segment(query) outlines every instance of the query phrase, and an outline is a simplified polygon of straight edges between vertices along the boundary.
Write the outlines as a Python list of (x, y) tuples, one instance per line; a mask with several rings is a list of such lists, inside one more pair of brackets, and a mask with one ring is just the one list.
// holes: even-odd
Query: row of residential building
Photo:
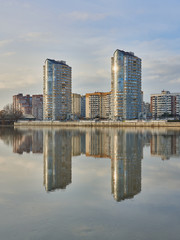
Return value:
[(116, 119), (137, 119), (142, 109), (141, 73), (141, 59), (136, 56), (131, 52), (127, 52), (117, 49), (114, 53), (111, 59), (111, 91), (105, 93), (99, 92), (87, 94), (86, 95), (84, 104), (82, 98), (75, 93), (72, 97), (72, 92), (71, 88), (72, 84), (71, 67), (67, 65), (65, 61), (57, 61), (50, 59), (46, 59), (44, 66), (43, 108), (43, 120), (64, 120), (68, 118), (71, 113), (83, 116), (80, 113), (80, 106), (79, 102), (81, 102), (81, 106), (85, 106), (86, 118), (95, 118), (95, 117)]
[(175, 117), (180, 115), (180, 93), (171, 93), (163, 90), (161, 94), (151, 94), (151, 103), (143, 103), (143, 93), (141, 89), (141, 59), (132, 53), (117, 49), (114, 53), (111, 59), (111, 90), (108, 92), (101, 92), (87, 93), (83, 95), (72, 93), (72, 71), (71, 67), (67, 65), (65, 61), (58, 61), (50, 59), (46, 59), (43, 68), (43, 95), (24, 96), (20, 94), (13, 96), (13, 105), (14, 109), (21, 110), (25, 114), (32, 114), (37, 120), (59, 120), (83, 118), (92, 119), (97, 118), (119, 120), (124, 120), (150, 118), (158, 118), (162, 116), (171, 116)]

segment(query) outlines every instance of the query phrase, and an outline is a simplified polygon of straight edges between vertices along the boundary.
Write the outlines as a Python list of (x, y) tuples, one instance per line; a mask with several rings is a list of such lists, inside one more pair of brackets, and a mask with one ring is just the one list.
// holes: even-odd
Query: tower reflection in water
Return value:
[(117, 202), (127, 199), (132, 198), (141, 191), (141, 160), (143, 156), (143, 142), (142, 133), (132, 131), (128, 131), (113, 129), (106, 130), (97, 130), (86, 132), (86, 156), (92, 156), (102, 158), (111, 158), (111, 187), (114, 198)]
[(83, 154), (87, 157), (91, 156), (98, 158), (107, 158), (111, 159), (111, 191), (116, 201), (132, 198), (141, 191), (141, 161), (143, 157), (143, 146), (150, 146), (151, 155), (159, 156), (163, 159), (168, 159), (171, 157), (180, 157), (180, 131), (164, 130), (146, 130), (146, 131), (126, 129), (120, 130), (115, 128), (99, 129), (90, 128), (83, 130), (74, 129), (70, 130), (44, 128), (39, 130), (31, 129), (17, 129), (13, 130), (0, 128), (0, 137), (4, 142), (4, 143), (13, 147), (13, 152), (20, 154), (32, 152), (36, 154), (43, 153), (44, 159), (44, 185), (47, 192), (53, 191), (57, 189), (65, 189), (72, 181), (72, 156), (77, 156)]
[(43, 154), (44, 152), (44, 184), (46, 191), (52, 191), (56, 189), (65, 189), (67, 185), (71, 184), (71, 132), (67, 131), (44, 130), (43, 143), (44, 149)]
[(120, 201), (126, 199), (132, 198), (141, 191), (141, 160), (143, 156), (143, 151), (142, 138), (140, 134), (131, 132), (118, 131), (114, 131), (111, 143), (111, 159), (112, 181), (111, 179), (112, 187), (112, 193), (116, 201)]

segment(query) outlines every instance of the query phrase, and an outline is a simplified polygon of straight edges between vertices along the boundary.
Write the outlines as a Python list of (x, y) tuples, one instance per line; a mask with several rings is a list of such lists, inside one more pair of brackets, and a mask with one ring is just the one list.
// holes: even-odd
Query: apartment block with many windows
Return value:
[(91, 118), (89, 119), (98, 118), (109, 118), (111, 114), (111, 92), (97, 92), (93, 93), (87, 93), (86, 96), (86, 118)]
[(45, 62), (43, 69), (44, 69), (44, 77), (43, 98), (43, 119), (46, 120), (63, 120), (67, 119), (68, 115), (71, 114), (71, 91), (72, 93), (71, 86), (71, 67), (67, 65), (65, 61), (58, 61), (50, 59), (46, 59)]
[(164, 91), (164, 89), (161, 93), (157, 94), (151, 94), (151, 105), (150, 109), (152, 114), (152, 117), (156, 119), (156, 118), (165, 117), (179, 117), (180, 115), (180, 93), (171, 93), (168, 91)]
[(29, 94), (24, 96), (22, 95), (24, 94), (20, 93), (18, 94), (13, 96), (13, 108), (14, 110), (18, 110), (22, 112), (24, 114), (22, 115), (27, 114), (32, 114), (32, 98)]
[(126, 52), (122, 50), (117, 49), (114, 53), (111, 59), (111, 81), (112, 103), (112, 115), (113, 119), (137, 119), (140, 112), (141, 112), (142, 106), (141, 101), (142, 103), (141, 86), (141, 59), (135, 55), (131, 52)]

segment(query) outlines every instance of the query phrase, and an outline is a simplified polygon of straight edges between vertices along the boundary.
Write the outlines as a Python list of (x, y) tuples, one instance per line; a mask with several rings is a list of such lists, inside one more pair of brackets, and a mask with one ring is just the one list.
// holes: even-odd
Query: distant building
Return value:
[(145, 114), (146, 118), (147, 119), (151, 119), (152, 118), (152, 114), (150, 110), (150, 103), (146, 102), (143, 102), (143, 113)]
[(81, 117), (84, 118), (86, 117), (86, 97), (87, 96), (83, 95), (81, 97)]
[(46, 120), (62, 120), (67, 119), (68, 115), (71, 114), (71, 67), (67, 65), (65, 61), (57, 61), (49, 59), (45, 59), (44, 70), (44, 78), (43, 99), (43, 119)]
[(168, 91), (164, 91), (164, 90), (159, 94), (151, 94), (151, 106), (150, 108), (152, 115), (153, 118), (166, 117), (179, 117), (180, 115), (180, 93), (171, 93)]
[(86, 118), (97, 118), (95, 117), (104, 118), (109, 118), (111, 113), (111, 92), (97, 92), (93, 93), (87, 93), (86, 96)]
[(72, 93), (71, 97), (72, 101), (72, 114), (78, 117), (78, 119), (81, 115), (81, 96), (80, 94)]
[(117, 49), (114, 53), (113, 57), (111, 59), (111, 81), (112, 103), (112, 115), (113, 119), (137, 119), (142, 107), (141, 101), (142, 97), (141, 86), (141, 59), (136, 56), (131, 52), (127, 52)]
[(21, 93), (17, 95), (14, 95), (13, 98), (13, 109), (16, 110), (22, 111), (24, 117), (26, 116), (30, 116), (30, 118), (34, 118), (33, 117), (38, 120), (42, 120), (43, 118), (43, 95), (35, 95), (31, 96), (29, 95), (23, 96), (23, 94)]
[(143, 102), (144, 97), (144, 93), (145, 92), (141, 91), (141, 112), (145, 111), (144, 110), (144, 100)]
[(37, 120), (43, 120), (43, 95), (32, 95), (32, 114), (36, 119)]
[(22, 111), (23, 115), (26, 114), (32, 114), (32, 97), (29, 95), (23, 96), (23, 94), (21, 93), (17, 94), (19, 95), (14, 95), (13, 98), (13, 109), (16, 110)]

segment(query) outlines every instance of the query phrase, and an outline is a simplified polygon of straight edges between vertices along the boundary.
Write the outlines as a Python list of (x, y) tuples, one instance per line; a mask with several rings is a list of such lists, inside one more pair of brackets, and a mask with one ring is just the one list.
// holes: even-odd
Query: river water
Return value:
[(52, 127), (54, 128), (0, 128), (0, 239), (6, 240), (57, 240), (61, 239), (72, 240), (87, 239), (110, 240), (118, 239), (129, 240), (149, 240), (164, 239), (179, 240), (180, 230), (180, 131), (172, 129), (94, 128), (72, 128), (66, 129)]

